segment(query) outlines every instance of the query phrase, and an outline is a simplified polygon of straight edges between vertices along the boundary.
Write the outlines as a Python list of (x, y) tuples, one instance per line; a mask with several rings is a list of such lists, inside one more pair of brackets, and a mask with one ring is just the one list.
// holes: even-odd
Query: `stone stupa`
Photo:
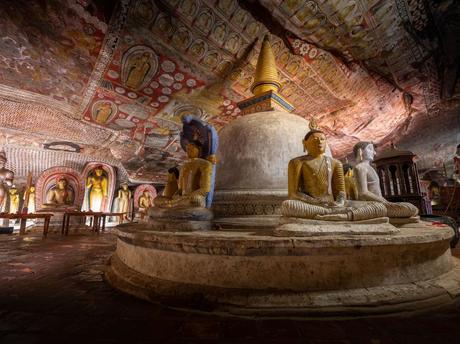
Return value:
[(281, 87), (274, 55), (271, 49), (268, 36), (264, 37), (258, 59), (254, 81), (251, 88), (254, 96), (239, 103), (243, 116), (232, 122), (221, 130), (219, 134), (220, 146), (217, 156), (216, 191), (213, 206), (213, 210), (218, 222), (222, 224), (246, 223), (251, 226), (257, 224), (257, 218), (264, 214), (264, 226), (267, 226), (267, 218), (272, 217), (275, 224), (281, 203), (287, 196), (287, 166), (290, 159), (303, 154), (301, 141), (309, 130), (309, 122), (301, 117), (290, 113), (294, 108), (279, 92)]

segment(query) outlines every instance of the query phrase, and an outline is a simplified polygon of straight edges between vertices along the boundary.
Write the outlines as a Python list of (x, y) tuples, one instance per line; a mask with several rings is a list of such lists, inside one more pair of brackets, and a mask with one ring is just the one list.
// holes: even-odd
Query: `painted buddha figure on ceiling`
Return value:
[(74, 192), (68, 183), (67, 179), (63, 176), (58, 176), (56, 179), (56, 184), (47, 191), (46, 196), (46, 203), (42, 204), (44, 208), (55, 208), (72, 206), (74, 202)]
[(130, 88), (135, 90), (139, 88), (142, 84), (151, 67), (151, 65), (149, 61), (151, 57), (148, 52), (144, 52), (143, 54), (132, 58), (129, 62), (127, 78), (126, 77), (125, 85)]
[(290, 160), (288, 168), (288, 194), (289, 200), (282, 202), (282, 216), (331, 221), (355, 221), (386, 217), (386, 208), (380, 202), (359, 202), (346, 200), (345, 185), (342, 164), (338, 160), (325, 155), (326, 149), (326, 135), (311, 122), (311, 129), (303, 140), (304, 148), (309, 154)]
[(376, 154), (374, 146), (371, 142), (360, 142), (355, 145), (353, 149), (357, 164), (354, 168), (354, 177), (358, 195), (358, 200), (363, 201), (381, 202), (387, 208), (387, 216), (391, 218), (408, 218), (416, 216), (418, 213), (418, 209), (414, 205), (405, 202), (395, 203), (389, 202), (382, 196), (378, 174), (371, 164)]

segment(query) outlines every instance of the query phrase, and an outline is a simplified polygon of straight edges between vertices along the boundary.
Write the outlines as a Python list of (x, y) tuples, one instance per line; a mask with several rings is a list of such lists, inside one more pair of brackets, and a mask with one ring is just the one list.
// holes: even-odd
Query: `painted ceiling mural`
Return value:
[(132, 180), (162, 180), (168, 168), (180, 164), (184, 157), (179, 142), (181, 119), (184, 114), (194, 114), (220, 129), (241, 115), (236, 103), (251, 96), (250, 88), (262, 37), (269, 32), (283, 86), (281, 92), (295, 107), (294, 113), (309, 119), (314, 116), (327, 133), (334, 155), (343, 157), (349, 154), (353, 145), (359, 140), (374, 141), (383, 146), (403, 135), (421, 131), (425, 117), (441, 119), (446, 107), (455, 112), (458, 107), (460, 88), (457, 83), (459, 52), (453, 47), (460, 36), (456, 20), (460, 6), (453, 1), (436, 2), (416, 0), (321, 0), (314, 1), (288, 0), (123, 0), (115, 1), (93, 0), (7, 0), (0, 3), (0, 126), (7, 142), (15, 142), (15, 135), (23, 136), (37, 148), (53, 147), (52, 142), (68, 142), (68, 146), (77, 145), (79, 153), (119, 161)]

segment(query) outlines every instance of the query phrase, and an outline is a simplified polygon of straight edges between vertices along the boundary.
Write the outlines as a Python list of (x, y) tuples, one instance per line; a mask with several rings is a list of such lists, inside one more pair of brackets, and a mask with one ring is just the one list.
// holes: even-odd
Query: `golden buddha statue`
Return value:
[(344, 174), (345, 190), (346, 194), (346, 198), (349, 200), (357, 200), (358, 198), (358, 193), (355, 181), (353, 175), (353, 170), (352, 166), (348, 164), (348, 159), (346, 159), (346, 161), (344, 165), (343, 164)]
[(333, 221), (355, 221), (371, 219), (386, 216), (386, 208), (379, 202), (366, 202), (346, 201), (345, 186), (342, 164), (337, 160), (325, 155), (326, 147), (326, 135), (316, 127), (312, 121), (310, 125), (311, 131), (307, 133), (303, 141), (304, 148), (309, 154), (290, 160), (288, 167), (288, 194), (289, 200), (282, 202), (282, 216)]
[(68, 184), (67, 180), (64, 176), (60, 176), (56, 178), (56, 185), (49, 190), (46, 195), (46, 202), (42, 205), (46, 208), (73, 206), (74, 197), (74, 193), (72, 189)]
[(100, 212), (104, 210), (105, 205), (107, 201), (108, 189), (108, 179), (102, 167), (103, 166), (98, 166), (88, 175), (86, 186), (88, 194), (88, 202), (89, 206), (88, 209), (94, 212)]
[(168, 174), (167, 181), (165, 188), (162, 193), (162, 196), (169, 198), (172, 198), (172, 196), (177, 193), (178, 187), (179, 171), (176, 166), (168, 170)]
[(378, 174), (371, 164), (376, 154), (374, 146), (371, 142), (360, 142), (355, 145), (353, 149), (355, 157), (358, 163), (354, 168), (354, 177), (358, 193), (358, 200), (380, 202), (387, 208), (387, 216), (391, 218), (408, 218), (416, 216), (418, 213), (418, 208), (411, 204), (406, 202), (394, 203), (388, 201), (382, 196)]
[[(205, 159), (199, 158), (201, 151), (201, 143), (198, 141), (194, 141), (187, 144), (186, 150), (189, 160), (183, 165), (179, 175), (178, 188), (176, 192), (171, 195), (171, 189), (162, 195), (155, 198), (154, 202), (155, 206), (162, 208), (185, 207), (206, 207), (206, 196), (211, 190), (211, 181), (213, 166), (211, 162)], [(173, 178), (172, 173), (169, 175)]]
[(18, 189), (14, 186), (10, 188), (9, 193), (10, 206), (9, 211), (11, 214), (15, 214), (18, 212), (19, 208), (19, 196)]
[(153, 205), (153, 200), (148, 190), (144, 190), (142, 194), (139, 198), (138, 202), (139, 206), (139, 211), (142, 219), (143, 218), (147, 212)]
[[(35, 213), (35, 192), (36, 190), (34, 185), (31, 185), (29, 188), (29, 198), (27, 207), (28, 209), (28, 213)], [(24, 201), (25, 199), (25, 192), (24, 194)]]
[(125, 182), (120, 185), (121, 187), (118, 191), (118, 195), (115, 199), (114, 204), (114, 211), (118, 213), (124, 213), (123, 218), (123, 220), (127, 220), (128, 218), (131, 198), (132, 196), (128, 183)]

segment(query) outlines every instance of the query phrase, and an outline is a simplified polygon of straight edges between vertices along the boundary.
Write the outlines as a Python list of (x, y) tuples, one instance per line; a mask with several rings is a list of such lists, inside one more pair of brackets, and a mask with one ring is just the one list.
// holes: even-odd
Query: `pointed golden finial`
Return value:
[(255, 76), (254, 81), (251, 87), (252, 92), (256, 97), (270, 90), (276, 93), (280, 90), (281, 84), (279, 80), (278, 73), (275, 60), (275, 57), (271, 48), (268, 35), (266, 35), (263, 40), (257, 63)]
[(316, 117), (312, 117), (310, 120), (309, 125), (310, 130), (319, 130), (319, 127), (317, 122), (315, 118)]

